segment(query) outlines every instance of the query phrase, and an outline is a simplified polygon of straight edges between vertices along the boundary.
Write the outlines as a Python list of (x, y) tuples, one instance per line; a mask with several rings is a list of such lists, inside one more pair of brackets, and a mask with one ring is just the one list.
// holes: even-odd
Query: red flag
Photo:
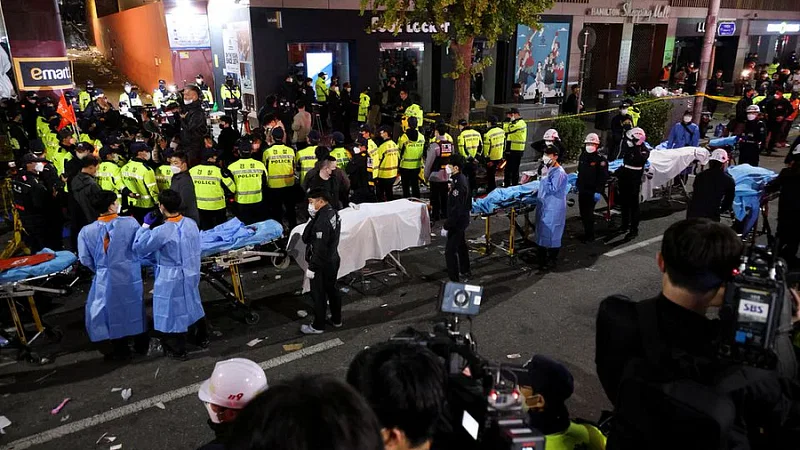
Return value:
[(59, 101), (57, 109), (58, 114), (61, 116), (61, 121), (57, 129), (60, 130), (66, 126), (70, 124), (76, 124), (77, 121), (74, 109), (71, 103), (67, 101), (63, 94)]

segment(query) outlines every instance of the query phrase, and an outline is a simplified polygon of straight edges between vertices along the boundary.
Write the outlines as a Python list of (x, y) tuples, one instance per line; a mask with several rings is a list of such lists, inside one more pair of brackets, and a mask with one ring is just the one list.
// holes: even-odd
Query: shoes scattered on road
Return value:
[(325, 331), (316, 329), (311, 325), (307, 324), (303, 324), (305, 325), (302, 325), (300, 330), (302, 334), (309, 335), (316, 335), (321, 334)]

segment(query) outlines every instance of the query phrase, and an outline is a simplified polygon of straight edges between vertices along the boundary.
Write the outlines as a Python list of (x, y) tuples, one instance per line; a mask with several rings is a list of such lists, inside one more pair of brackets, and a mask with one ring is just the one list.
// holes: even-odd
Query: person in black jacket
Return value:
[(758, 105), (749, 105), (746, 110), (746, 121), (742, 130), (740, 144), (740, 153), (739, 164), (749, 164), (755, 167), (759, 166), (761, 148), (767, 136), (767, 132), (765, 124), (759, 118), (760, 109)]
[(793, 107), (790, 101), (783, 96), (783, 87), (776, 87), (774, 91), (773, 98), (767, 101), (764, 111), (767, 117), (767, 126), (768, 134), (766, 146), (767, 154), (770, 154), (774, 148), (786, 147), (786, 138), (783, 134), (784, 122), (789, 115), (793, 112)]
[(301, 328), (302, 334), (320, 334), (324, 332), (326, 321), (326, 305), (330, 306), (330, 318), (329, 323), (335, 328), (342, 327), (341, 298), (339, 292), (335, 285), (338, 275), (340, 260), (338, 249), (341, 227), (341, 221), (338, 214), (331, 204), (332, 197), (326, 190), (318, 189), (309, 193), (309, 213), (312, 219), (306, 224), (303, 234), (302, 239), (306, 246), (305, 259), (308, 265), (305, 276), (310, 280), (311, 290), (311, 295), (314, 305), (314, 320), (312, 324), (304, 324)]
[(599, 136), (593, 132), (585, 137), (585, 151), (580, 154), (578, 165), (578, 177), (576, 183), (578, 190), (578, 196), (579, 208), (584, 230), (582, 241), (589, 242), (594, 240), (594, 223), (595, 195), (604, 191), (606, 181), (608, 177), (608, 164), (606, 158), (598, 153), (600, 142)]
[(178, 193), (181, 199), (180, 210), (183, 216), (194, 220), (196, 224), (199, 224), (199, 212), (197, 205), (194, 183), (188, 170), (188, 157), (183, 151), (177, 151), (172, 154), (169, 161), (171, 170), (173, 174), (170, 185), (170, 189)]
[(735, 104), (735, 124), (730, 131), (734, 135), (741, 134), (747, 121), (747, 108), (753, 104), (753, 98), (757, 92), (750, 86), (745, 86), (742, 98)]
[(220, 158), (222, 161), (225, 168), (239, 158), (235, 155), (236, 144), (240, 137), (239, 131), (233, 126), (233, 122), (231, 118), (227, 116), (220, 117), (219, 129), (220, 127), (220, 133), (217, 139), (217, 145), (221, 153)]
[(451, 170), (451, 180), (452, 184), (447, 199), (447, 216), (442, 231), (442, 236), (447, 238), (445, 249), (445, 257), (448, 275), (451, 281), (467, 281), (471, 276), (469, 255), (465, 237), (465, 232), (469, 224), (471, 207), (470, 189), (467, 178), (461, 171), (466, 163), (464, 157), (460, 155), (454, 155), (450, 157), (449, 166)]
[(181, 117), (180, 125), (181, 129), (181, 144), (189, 159), (189, 167), (192, 167), (200, 162), (204, 145), (204, 139), (208, 132), (206, 121), (205, 112), (202, 107), (202, 103), (199, 99), (203, 96), (200, 90), (196, 85), (188, 85), (184, 91), (184, 111)]
[(374, 185), (372, 167), (372, 161), (368, 153), (368, 143), (367, 139), (360, 137), (353, 149), (353, 157), (346, 169), (352, 191), (351, 202), (359, 204), (362, 203), (372, 203), (377, 202)]
[(579, 106), (578, 101), (578, 96), (580, 88), (577, 84), (572, 86), (571, 87), (571, 92), (564, 103), (562, 108), (564, 114), (576, 114), (582, 111), (583, 107), (583, 101)]
[(624, 239), (629, 240), (638, 236), (640, 195), (644, 167), (649, 157), (650, 151), (645, 147), (646, 134), (641, 128), (633, 128), (625, 133), (624, 140), (621, 145), (620, 156), (623, 160), (623, 166), (616, 173), (618, 181), (619, 199), (622, 221), (621, 232), (628, 231)]
[(19, 173), (12, 179), (13, 202), (26, 233), (23, 233), (23, 240), (30, 250), (35, 253), (46, 247), (55, 249), (52, 244), (59, 241), (61, 237), (58, 233), (54, 235), (48, 225), (53, 220), (50, 216), (53, 211), (51, 204), (53, 194), (40, 179), (40, 174), (47, 161), (30, 153), (23, 156)]
[(724, 170), (729, 159), (727, 152), (723, 149), (716, 149), (711, 155), (708, 169), (697, 175), (693, 184), (692, 196), (687, 209), (687, 218), (707, 218), (716, 222), (720, 222), (720, 212), (731, 211), (735, 193), (735, 180)]
[(632, 107), (632, 101), (625, 99), (619, 107), (619, 113), (611, 119), (610, 127), (611, 131), (607, 147), (607, 157), (609, 161), (613, 161), (620, 157), (621, 148), (619, 147), (623, 144), (623, 138), (626, 131), (630, 130), (633, 126), (633, 119), (629, 112), (629, 108)]
[(98, 158), (93, 155), (89, 155), (80, 160), (82, 164), (81, 170), (72, 180), (69, 186), (70, 192), (74, 198), (74, 203), (77, 207), (70, 211), (72, 222), (72, 231), (76, 236), (84, 226), (93, 222), (97, 219), (98, 214), (93, 204), (95, 196), (101, 192), (101, 190), (95, 179), (99, 163)]
[(800, 145), (789, 154), (789, 166), (781, 170), (777, 178), (767, 185), (767, 192), (780, 192), (778, 208), (778, 219), (777, 236), (780, 247), (780, 256), (786, 260), (793, 267), (797, 261), (797, 253), (800, 246)]

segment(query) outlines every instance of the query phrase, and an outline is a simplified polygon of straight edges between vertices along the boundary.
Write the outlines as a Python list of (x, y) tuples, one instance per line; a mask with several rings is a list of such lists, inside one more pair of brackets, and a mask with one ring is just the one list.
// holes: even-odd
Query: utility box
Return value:
[(611, 118), (618, 114), (617, 110), (622, 102), (623, 98), (623, 91), (612, 89), (598, 90), (598, 94), (596, 107), (598, 111), (609, 109), (614, 109), (614, 111), (598, 113), (595, 116), (595, 127), (597, 130), (606, 131), (610, 129)]

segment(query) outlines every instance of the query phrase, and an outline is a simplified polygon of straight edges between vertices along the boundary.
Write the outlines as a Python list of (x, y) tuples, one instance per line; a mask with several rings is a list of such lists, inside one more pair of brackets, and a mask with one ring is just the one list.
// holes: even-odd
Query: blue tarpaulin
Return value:
[(754, 167), (748, 164), (743, 164), (729, 168), (728, 173), (733, 177), (736, 184), (733, 211), (736, 219), (744, 223), (743, 234), (747, 234), (755, 224), (758, 218), (758, 213), (760, 206), (760, 199), (764, 188), (768, 182), (777, 177), (776, 173), (768, 169), (758, 167)]
[(495, 211), (496, 209), (508, 206), (521, 202), (527, 204), (535, 204), (537, 201), (537, 193), (540, 181), (536, 180), (525, 184), (506, 188), (497, 188), (484, 197), (473, 201), (472, 210), (472, 214), (486, 214)]
[(269, 220), (252, 224), (253, 225), (245, 225), (236, 218), (234, 218), (210, 230), (200, 231), (201, 239), (202, 258), (208, 256), (253, 245), (263, 244), (279, 238), (283, 233), (283, 226), (274, 220)]
[(8, 283), (59, 272), (68, 268), (78, 259), (72, 252), (66, 251), (61, 251), (55, 252), (49, 249), (45, 248), (38, 253), (48, 253), (55, 254), (55, 258), (39, 264), (10, 269), (0, 273), (0, 283)]
[(709, 140), (709, 146), (718, 147), (731, 146), (735, 145), (739, 138), (738, 136), (731, 136), (727, 137), (714, 139)]

